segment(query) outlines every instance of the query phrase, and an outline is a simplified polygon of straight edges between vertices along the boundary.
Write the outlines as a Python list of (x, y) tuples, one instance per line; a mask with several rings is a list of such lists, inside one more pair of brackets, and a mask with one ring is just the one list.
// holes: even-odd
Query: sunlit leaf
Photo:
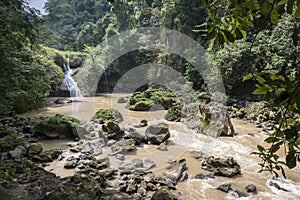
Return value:
[(278, 13), (276, 9), (273, 9), (271, 12), (270, 18), (271, 16), (271, 22), (276, 25), (277, 25), (279, 21), (279, 17)]

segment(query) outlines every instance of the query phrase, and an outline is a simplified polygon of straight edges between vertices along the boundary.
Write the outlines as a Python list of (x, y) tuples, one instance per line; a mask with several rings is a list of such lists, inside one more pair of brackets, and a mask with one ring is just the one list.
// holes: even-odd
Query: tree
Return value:
[[(203, 1), (206, 5), (209, 18), (208, 22), (199, 27), (207, 27), (207, 39), (211, 40), (215, 48), (221, 48), (228, 43), (232, 43), (243, 38), (251, 42), (248, 48), (248, 53), (251, 54), (256, 51), (263, 51), (267, 57), (258, 60), (254, 66), (256, 70), (245, 77), (244, 80), (253, 79), (257, 82), (257, 88), (252, 94), (262, 95), (264, 99), (268, 101), (270, 106), (277, 108), (276, 120), (279, 125), (273, 134), (264, 141), (270, 144), (270, 148), (264, 148), (258, 144), (258, 151), (253, 153), (258, 155), (262, 160), (261, 167), (261, 171), (268, 171), (273, 172), (277, 175), (279, 169), (285, 177), (283, 165), (293, 169), (297, 164), (297, 159), (300, 160), (300, 123), (299, 119), (300, 109), (300, 87), (299, 64), (299, 39), (300, 25), (299, 21), (300, 15), (300, 1), (291, 0), (271, 1), (257, 1), (243, 0), (231, 1)], [(280, 147), (284, 147), (286, 151), (285, 161), (281, 161), (277, 153)], [(264, 36), (270, 37), (263, 46), (259, 38)], [(287, 19), (287, 23), (278, 23)], [(271, 30), (271, 32), (265, 31), (261, 34), (262, 30)], [(254, 48), (257, 44), (261, 49)]]
[(47, 74), (47, 69), (42, 62), (38, 53), (37, 54), (38, 29), (40, 22), (40, 18), (36, 10), (29, 7), (25, 1), (21, 0), (6, 0), (0, 2), (0, 19), (1, 23), (0, 34), (0, 116), (15, 113), (20, 113), (37, 107), (42, 104), (42, 99), (49, 90), (51, 79), (49, 74)]

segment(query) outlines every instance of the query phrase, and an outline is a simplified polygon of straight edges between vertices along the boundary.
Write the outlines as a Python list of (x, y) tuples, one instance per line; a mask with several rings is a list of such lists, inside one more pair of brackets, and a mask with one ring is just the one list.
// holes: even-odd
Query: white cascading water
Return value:
[(78, 87), (77, 88), (77, 84), (72, 77), (72, 72), (73, 72), (69, 65), (69, 56), (67, 60), (68, 61), (66, 66), (64, 63), (65, 77), (64, 75), (63, 86), (67, 87), (70, 93), (70, 97), (83, 97), (82, 93)]

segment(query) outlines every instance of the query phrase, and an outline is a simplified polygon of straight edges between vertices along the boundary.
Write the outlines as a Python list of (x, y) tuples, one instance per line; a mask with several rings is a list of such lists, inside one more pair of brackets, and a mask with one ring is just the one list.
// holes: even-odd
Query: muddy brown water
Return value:
[[(257, 173), (260, 168), (258, 164), (260, 161), (258, 157), (254, 155), (250, 155), (251, 152), (255, 151), (258, 144), (265, 145), (263, 141), (267, 136), (262, 133), (262, 129), (258, 128), (253, 124), (237, 119), (232, 120), (237, 136), (233, 137), (211, 138), (202, 135), (196, 134), (179, 122), (168, 122), (164, 120), (165, 111), (136, 112), (125, 109), (125, 104), (117, 104), (119, 97), (129, 96), (124, 94), (106, 94), (95, 97), (85, 98), (80, 98), (78, 102), (73, 103), (62, 106), (51, 106), (36, 111), (30, 114), (34, 116), (52, 116), (56, 114), (66, 114), (71, 115), (81, 120), (89, 121), (96, 111), (101, 108), (113, 108), (117, 109), (122, 113), (124, 120), (120, 125), (125, 126), (128, 124), (137, 124), (143, 119), (148, 120), (150, 124), (162, 121), (168, 123), (171, 132), (170, 145), (168, 145), (168, 151), (158, 151), (156, 146), (150, 145), (139, 146), (137, 152), (133, 154), (125, 155), (125, 160), (130, 160), (136, 158), (148, 158), (155, 162), (157, 166), (152, 170), (158, 175), (162, 175), (166, 166), (168, 161), (176, 159), (185, 158), (187, 163), (189, 179), (184, 182), (178, 184), (177, 188), (180, 194), (180, 199), (188, 200), (211, 199), (237, 199), (233, 194), (227, 194), (217, 190), (215, 188), (224, 183), (232, 183), (239, 189), (244, 192), (246, 185), (253, 184), (257, 187), (258, 193), (240, 199), (300, 199), (300, 167), (290, 170), (286, 170), (287, 180), (281, 179), (272, 180), (273, 176), (266, 172), (261, 173)], [(214, 179), (201, 180), (192, 178), (197, 174), (202, 173), (209, 173), (201, 169), (201, 162), (193, 158), (190, 152), (194, 150), (203, 152), (207, 155), (211, 155), (218, 157), (232, 156), (237, 160), (241, 167), (243, 175), (233, 178), (217, 177)], [(45, 150), (58, 147), (64, 149), (64, 154), (67, 158), (75, 154), (68, 151), (68, 144), (73, 141), (64, 140), (42, 141), (41, 143)], [(66, 162), (60, 161), (54, 161), (44, 169), (51, 171), (59, 176), (64, 177), (70, 176), (74, 174), (74, 170), (67, 170), (63, 167)], [(279, 190), (274, 187), (269, 186), (270, 181), (274, 181), (289, 192)], [(122, 162), (110, 156), (111, 167), (117, 167)], [(109, 152), (104, 151), (99, 157), (105, 157)], [(281, 155), (284, 156), (284, 150), (281, 150)], [(144, 132), (143, 128), (138, 131)]]

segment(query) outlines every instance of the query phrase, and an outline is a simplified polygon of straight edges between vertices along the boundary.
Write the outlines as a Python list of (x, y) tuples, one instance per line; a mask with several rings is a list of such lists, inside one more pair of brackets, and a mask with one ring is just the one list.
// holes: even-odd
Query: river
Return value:
[[(124, 94), (107, 94), (94, 97), (79, 98), (77, 102), (60, 106), (51, 106), (36, 111), (30, 114), (36, 116), (52, 116), (56, 114), (67, 114), (86, 121), (90, 120), (96, 111), (101, 108), (113, 108), (117, 109), (122, 113), (124, 120), (119, 126), (124, 127), (129, 124), (137, 124), (143, 119), (149, 120), (149, 124), (161, 121), (169, 124), (171, 136), (171, 145), (168, 145), (168, 151), (158, 151), (154, 145), (147, 145), (139, 146), (137, 152), (133, 154), (125, 155), (125, 160), (130, 160), (134, 158), (148, 158), (155, 162), (156, 166), (152, 171), (158, 175), (161, 175), (170, 160), (185, 158), (187, 163), (189, 179), (176, 185), (180, 194), (180, 198), (185, 200), (214, 199), (235, 199), (234, 194), (227, 194), (215, 189), (220, 185), (224, 183), (231, 183), (241, 191), (245, 191), (246, 184), (254, 184), (258, 190), (258, 194), (252, 194), (248, 197), (244, 197), (241, 199), (300, 199), (300, 169), (299, 165), (293, 170), (286, 170), (287, 179), (273, 179), (272, 175), (266, 172), (258, 173), (260, 167), (258, 164), (259, 160), (257, 156), (249, 154), (256, 150), (256, 144), (265, 145), (263, 141), (267, 136), (258, 128), (253, 124), (237, 119), (231, 119), (237, 134), (235, 137), (223, 137), (215, 139), (201, 135), (195, 133), (179, 122), (167, 122), (164, 118), (165, 111), (136, 112), (125, 109), (125, 104), (120, 104), (116, 101), (121, 97), (127, 96)], [(193, 158), (190, 152), (194, 150), (201, 151), (208, 155), (219, 157), (231, 156), (238, 161), (242, 170), (242, 176), (233, 178), (217, 177), (214, 179), (193, 179), (195, 175), (201, 173), (208, 173), (201, 169), (201, 162)], [(67, 170), (63, 168), (64, 162), (55, 161), (48, 166), (44, 168), (62, 177), (70, 176), (75, 172), (72, 170)], [(68, 144), (73, 141), (63, 140), (57, 141), (42, 141), (43, 149), (48, 149), (58, 147), (62, 148), (69, 157), (71, 153), (68, 150)], [(110, 156), (111, 167), (116, 167), (122, 162)], [(276, 183), (288, 191), (279, 190), (269, 185)], [(109, 152), (104, 151), (100, 156), (105, 157)], [(284, 156), (284, 149), (280, 153)], [(139, 129), (141, 132), (145, 129)]]

